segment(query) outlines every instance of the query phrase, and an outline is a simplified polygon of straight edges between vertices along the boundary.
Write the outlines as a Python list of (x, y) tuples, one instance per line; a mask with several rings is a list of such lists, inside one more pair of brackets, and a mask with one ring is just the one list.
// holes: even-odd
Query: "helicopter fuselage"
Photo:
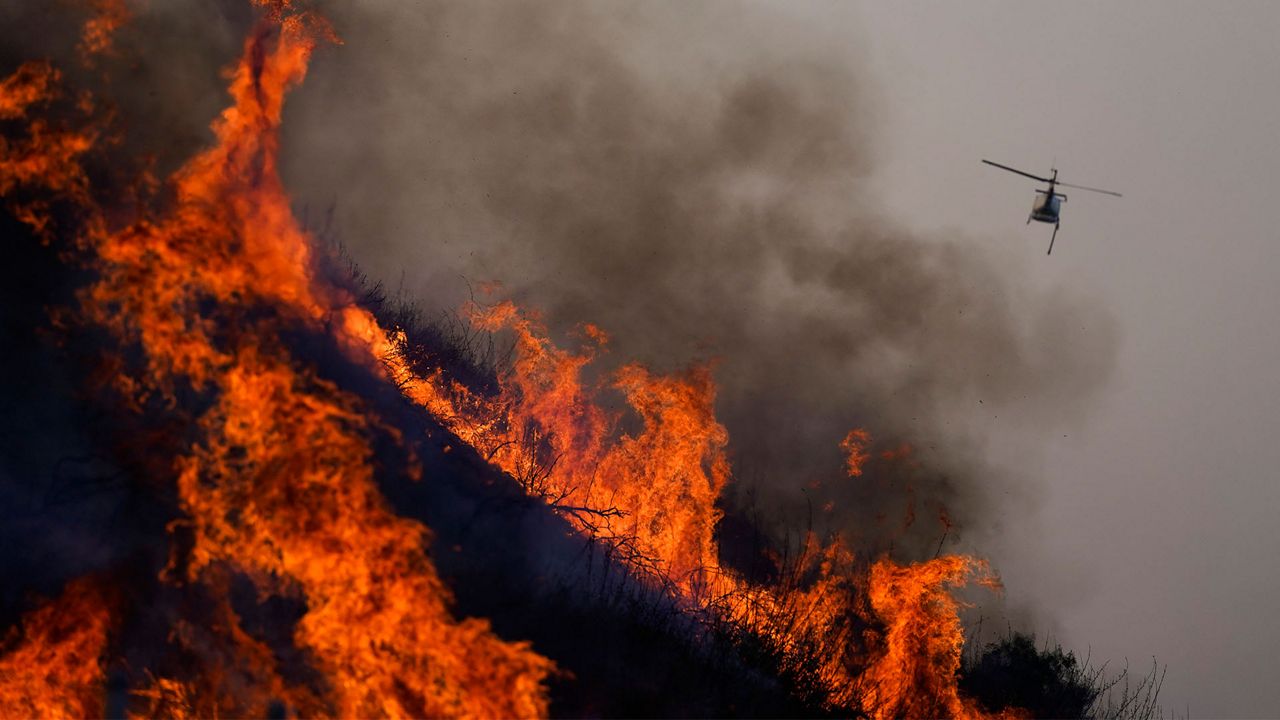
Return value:
[(1034, 220), (1042, 223), (1057, 224), (1060, 219), (1061, 204), (1066, 196), (1053, 192), (1037, 191), (1028, 221)]

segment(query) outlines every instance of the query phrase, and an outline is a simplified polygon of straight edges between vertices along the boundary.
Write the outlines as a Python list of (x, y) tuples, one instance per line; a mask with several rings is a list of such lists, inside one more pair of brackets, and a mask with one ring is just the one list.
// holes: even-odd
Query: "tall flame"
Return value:
[[(310, 651), (329, 688), (319, 711), (344, 716), (536, 716), (548, 710), (543, 682), (553, 665), (523, 644), (498, 640), (484, 620), (455, 621), (448, 610), (450, 597), (424, 549), (427, 528), (391, 513), (373, 480), (367, 422), (357, 400), (298, 364), (275, 338), (290, 322), (319, 327), (329, 314), (355, 312), (342, 293), (312, 278), (309, 240), (296, 224), (277, 173), (278, 130), (285, 92), (302, 79), (317, 38), (329, 33), (322, 21), (279, 4), (250, 39), (230, 81), (234, 102), (214, 125), (217, 144), (176, 173), (172, 211), (156, 220), (143, 219), (112, 233), (101, 220), (86, 222), (83, 243), (99, 257), (101, 277), (83, 296), (88, 315), (144, 350), (145, 373), (117, 378), (121, 388), (142, 404), (158, 398), (177, 410), (185, 386), (217, 398), (212, 407), (198, 411), (202, 439), (175, 465), (179, 496), (196, 540), (184, 565), (187, 580), (213, 582), (223, 563), (248, 575), (263, 592), (299, 593), (307, 608), (295, 631), (295, 643)], [(2, 178), (10, 184), (38, 179), (58, 191), (53, 163), (75, 155), (43, 139), (41, 125), (31, 123), (31, 148), (5, 148)], [(5, 82), (2, 109), (13, 116), (40, 98), (57, 74), (37, 64)], [(189, 706), (193, 696), (177, 679), (160, 677), (142, 695), (156, 708), (219, 715), (217, 704)], [(296, 707), (312, 703), (308, 690), (272, 683)], [(275, 678), (268, 653), (257, 675)], [(253, 307), (273, 307), (274, 313), (253, 312)], [(241, 710), (265, 715), (265, 706)], [(21, 647), (9, 660), (25, 658)]]
[(505, 412), (504, 451), (494, 457), (509, 472), (538, 459), (529, 455), (541, 449), (521, 440), (541, 436), (548, 444), (546, 491), (570, 505), (617, 508), (625, 514), (622, 522), (607, 523), (609, 533), (634, 539), (637, 552), (686, 591), (706, 581), (705, 572), (719, 564), (712, 533), (720, 514), (714, 504), (728, 478), (727, 433), (714, 416), (715, 387), (708, 369), (699, 366), (680, 376), (658, 377), (639, 365), (627, 365), (617, 372), (612, 383), (643, 422), (641, 432), (612, 439), (614, 421), (594, 404), (592, 394), (583, 384), (579, 373), (591, 355), (566, 353), (553, 347), (538, 324), (520, 315), (512, 304), (504, 303), (475, 316), (480, 327), (492, 330), (511, 328), (517, 335), (517, 354), (512, 372), (502, 380), (502, 402)]
[(295, 582), (309, 605), (294, 638), (299, 646), (311, 650), (334, 686), (334, 706), (339, 716), (526, 717), (544, 714), (546, 707), (539, 683), (551, 665), (521, 645), (499, 642), (482, 620), (453, 621), (447, 610), (448, 594), (422, 549), (426, 532), (419, 523), (392, 515), (374, 485), (367, 442), (359, 433), (365, 421), (352, 400), (324, 382), (300, 376), (287, 365), (248, 346), (238, 352), (231, 368), (220, 378), (220, 401), (201, 423), (210, 442), (184, 461), (178, 487), (197, 534), (190, 573), (195, 579), (210, 562), (231, 562), (257, 576), (265, 588), (285, 590)]
[(0, 709), (6, 717), (100, 717), (103, 713), (104, 668), (102, 663), (112, 616), (102, 598), (102, 590), (91, 580), (81, 580), (68, 584), (60, 597), (31, 612), (23, 621), (22, 630), (3, 644), (4, 653), (0, 655)]
[(958, 614), (959, 605), (947, 588), (963, 585), (970, 575), (977, 573), (982, 580), (989, 580), (990, 572), (985, 563), (963, 556), (943, 556), (927, 562), (901, 566), (888, 559), (879, 560), (872, 566), (868, 585), (871, 607), (887, 628), (879, 641), (880, 649), (860, 678), (864, 707), (876, 718), (921, 717), (977, 718), (984, 715), (975, 703), (960, 696), (956, 682), (961, 660), (964, 637)]

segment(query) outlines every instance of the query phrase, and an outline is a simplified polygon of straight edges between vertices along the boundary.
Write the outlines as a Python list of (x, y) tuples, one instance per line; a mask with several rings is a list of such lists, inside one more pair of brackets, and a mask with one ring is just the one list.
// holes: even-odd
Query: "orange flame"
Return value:
[(871, 567), (868, 590), (871, 608), (887, 629), (879, 640), (880, 650), (860, 678), (863, 708), (875, 718), (926, 717), (976, 718), (984, 715), (975, 703), (960, 696), (956, 682), (964, 639), (959, 617), (959, 603), (948, 593), (948, 588), (963, 585), (971, 575), (984, 580), (992, 575), (984, 562), (963, 556), (950, 555), (904, 567), (884, 558)]
[(5, 642), (6, 648), (0, 656), (0, 708), (6, 716), (39, 718), (60, 717), (100, 717), (103, 713), (104, 674), (102, 660), (112, 616), (102, 599), (102, 590), (91, 580), (81, 580), (69, 583), (59, 598), (36, 609), (24, 617), (21, 634)]
[(0, 82), (0, 121), (23, 117), (28, 107), (36, 103), (51, 98), (52, 86), (59, 79), (56, 72), (47, 62), (27, 62), (20, 66), (16, 72)]
[(592, 358), (590, 352), (577, 355), (558, 350), (545, 338), (545, 330), (506, 302), (476, 316), (479, 326), (491, 330), (511, 328), (517, 336), (515, 368), (502, 382), (501, 405), (507, 409), (503, 441), (511, 451), (497, 453), (494, 460), (510, 472), (536, 461), (537, 448), (520, 442), (520, 438), (543, 437), (549, 445), (546, 478), (548, 494), (568, 504), (596, 508), (616, 508), (624, 515), (620, 522), (607, 522), (597, 533), (632, 539), (637, 555), (688, 593), (708, 582), (707, 572), (719, 566), (712, 533), (720, 514), (714, 505), (730, 473), (725, 451), (729, 437), (714, 415), (715, 387), (707, 367), (696, 367), (679, 376), (656, 376), (637, 364), (627, 365), (617, 372), (612, 383), (643, 422), (640, 434), (612, 437), (616, 419), (608, 416), (594, 403), (594, 394), (581, 383), (581, 370)]
[(110, 52), (114, 33), (128, 21), (130, 14), (123, 0), (89, 0), (94, 14), (83, 26), (78, 48), (84, 61), (88, 61), (92, 56)]
[(840, 444), (841, 449), (846, 452), (846, 472), (851, 477), (861, 476), (863, 464), (870, 458), (867, 449), (871, 441), (870, 435), (866, 430), (858, 428), (850, 430)]
[[(41, 200), (24, 204), (11, 198), (11, 194), (18, 188), (44, 189), (57, 194), (82, 195), (86, 182), (79, 160), (94, 144), (93, 134), (68, 130), (36, 117), (25, 123), (25, 137), (0, 138), (0, 196), (4, 196), (15, 214), (41, 233), (47, 226), (48, 220), (43, 216), (47, 208)], [(26, 62), (14, 73), (0, 82), (0, 120), (25, 120), (32, 107), (47, 103), (55, 97), (60, 75), (48, 62)]]
[[(622, 544), (634, 565), (673, 582), (687, 595), (706, 585), (719, 560), (712, 534), (720, 515), (714, 504), (728, 478), (727, 433), (714, 417), (715, 387), (707, 367), (695, 368), (677, 376), (656, 376), (637, 364), (619, 369), (612, 382), (642, 421), (642, 431), (635, 435), (616, 435), (617, 419), (596, 405), (596, 392), (584, 384), (581, 371), (595, 356), (590, 347), (577, 354), (555, 347), (538, 321), (505, 302), (490, 308), (473, 310), (472, 319), (481, 328), (492, 331), (510, 329), (516, 338), (514, 366), (501, 380), (500, 397), (490, 401), (439, 375), (416, 378), (392, 340), (377, 341), (376, 321), (349, 315), (351, 335), (370, 338), (370, 346), (408, 395), (444, 421), (462, 439), (534, 494), (548, 499), (585, 532)], [(598, 346), (608, 341), (602, 330), (588, 326), (584, 333)]]

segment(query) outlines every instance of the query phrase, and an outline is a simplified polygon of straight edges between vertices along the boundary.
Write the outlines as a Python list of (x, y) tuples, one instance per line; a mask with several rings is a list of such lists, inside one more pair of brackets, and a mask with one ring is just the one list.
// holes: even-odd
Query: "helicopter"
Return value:
[(1121, 193), (1102, 189), (1059, 182), (1057, 178), (1058, 170), (1051, 167), (1051, 176), (1047, 178), (1035, 175), (1004, 165), (983, 159), (983, 163), (1021, 175), (1048, 184), (1048, 188), (1036, 190), (1037, 196), (1034, 200), (1031, 212), (1027, 220), (1028, 225), (1032, 220), (1055, 225), (1047, 254), (1051, 254), (1060, 224), (1061, 203), (1067, 201), (1067, 195), (1055, 191), (1055, 185), (1121, 197)]

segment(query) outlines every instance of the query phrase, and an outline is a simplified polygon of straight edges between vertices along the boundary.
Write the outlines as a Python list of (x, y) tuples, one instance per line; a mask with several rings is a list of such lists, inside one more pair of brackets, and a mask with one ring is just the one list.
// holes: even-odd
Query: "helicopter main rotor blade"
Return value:
[(1122, 197), (1122, 194), (1117, 192), (1096, 188), (1072, 184), (1061, 182), (1056, 183), (1060, 186), (1091, 191), (1118, 197)]
[(1041, 182), (1052, 182), (1051, 179), (1041, 177), (1007, 166), (984, 159), (983, 158), (982, 162), (992, 166), (1012, 172)]

